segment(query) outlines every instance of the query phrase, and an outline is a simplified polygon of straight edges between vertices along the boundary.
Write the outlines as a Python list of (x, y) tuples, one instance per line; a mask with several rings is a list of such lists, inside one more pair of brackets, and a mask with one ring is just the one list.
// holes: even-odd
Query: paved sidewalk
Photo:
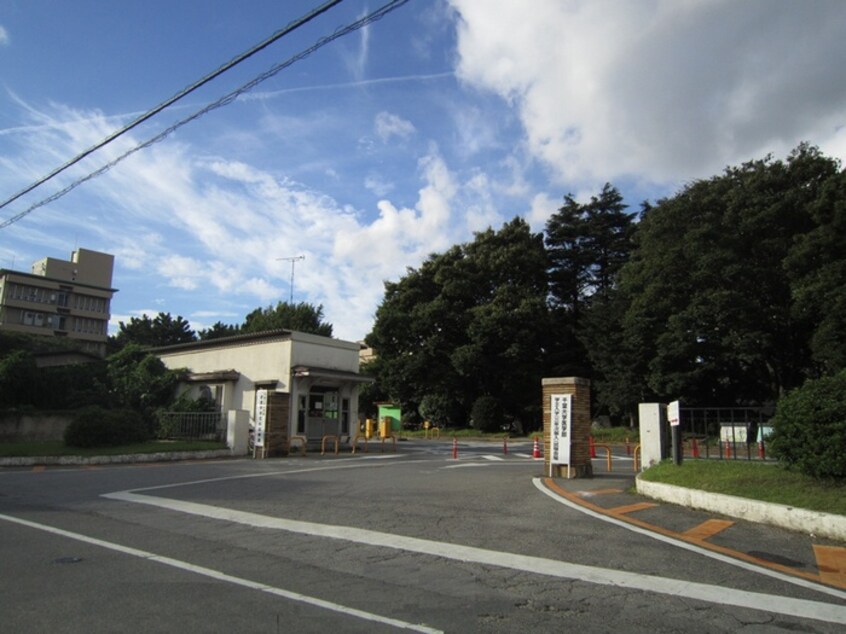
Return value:
[[(704, 511), (652, 499), (637, 493), (635, 473), (599, 473), (589, 479), (543, 478), (543, 486), (569, 505), (639, 531), (751, 565), (837, 589), (846, 590), (846, 542), (813, 535), (813, 526), (801, 533), (710, 511)], [(757, 504), (749, 499), (748, 504)]]

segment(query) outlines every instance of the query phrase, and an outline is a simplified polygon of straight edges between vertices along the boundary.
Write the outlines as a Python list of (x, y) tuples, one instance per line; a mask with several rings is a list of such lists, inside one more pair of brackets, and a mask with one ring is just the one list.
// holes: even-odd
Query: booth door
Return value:
[(306, 429), (306, 433), (309, 443), (319, 443), (325, 435), (340, 435), (339, 394), (336, 388), (313, 387), (309, 394)]

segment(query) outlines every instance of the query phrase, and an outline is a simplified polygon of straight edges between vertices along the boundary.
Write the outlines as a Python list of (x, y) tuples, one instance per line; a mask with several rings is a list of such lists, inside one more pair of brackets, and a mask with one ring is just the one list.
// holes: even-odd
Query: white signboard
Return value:
[(255, 426), (255, 434), (254, 443), (256, 447), (264, 447), (265, 434), (267, 418), (268, 390), (257, 390), (256, 395)]
[(552, 394), (551, 399), (551, 433), (550, 437), (551, 447), (550, 465), (555, 464), (570, 464), (572, 421), (572, 394)]
[(680, 401), (676, 400), (668, 404), (667, 409), (667, 415), (668, 421), (671, 426), (678, 426), (680, 423)]

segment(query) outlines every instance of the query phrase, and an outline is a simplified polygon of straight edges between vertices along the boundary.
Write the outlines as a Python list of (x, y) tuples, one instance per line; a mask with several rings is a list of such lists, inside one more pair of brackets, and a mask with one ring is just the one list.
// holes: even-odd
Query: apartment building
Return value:
[(38, 335), (64, 337), (80, 341), (82, 350), (105, 357), (111, 299), (117, 290), (111, 287), (114, 261), (114, 255), (78, 248), (67, 261), (48, 257), (33, 263), (31, 273), (0, 269), (0, 330)]

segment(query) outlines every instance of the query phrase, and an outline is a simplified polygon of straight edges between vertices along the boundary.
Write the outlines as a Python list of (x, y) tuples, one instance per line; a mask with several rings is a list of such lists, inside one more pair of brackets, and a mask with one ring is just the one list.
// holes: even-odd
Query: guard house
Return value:
[(336, 436), (343, 441), (356, 433), (358, 402), (358, 387), (374, 379), (359, 374), (359, 343), (293, 331), (276, 330), (168, 346), (151, 350), (169, 369), (184, 369), (183, 388), (188, 387), (194, 397), (204, 394), (213, 398), (222, 412), (240, 411), (249, 416), (250, 427), (255, 431), (256, 457), (269, 457), (286, 455), (292, 435), (304, 437), (310, 447), (319, 447), (324, 436)]

